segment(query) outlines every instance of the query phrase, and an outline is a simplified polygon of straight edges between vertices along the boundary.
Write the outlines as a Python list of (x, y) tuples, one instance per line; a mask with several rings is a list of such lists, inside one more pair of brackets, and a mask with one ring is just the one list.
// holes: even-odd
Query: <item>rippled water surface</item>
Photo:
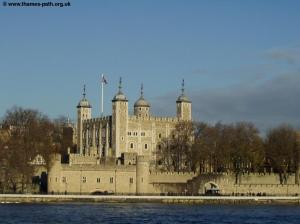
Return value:
[(185, 205), (163, 204), (151, 204), (133, 203), (127, 204), (123, 203), (119, 204), (115, 203), (101, 204), (93, 204), (0, 204), (0, 223), (69, 223), (94, 223), (92, 224), (101, 223), (217, 223), (271, 223), (285, 223), (300, 224), (300, 206), (260, 205)]

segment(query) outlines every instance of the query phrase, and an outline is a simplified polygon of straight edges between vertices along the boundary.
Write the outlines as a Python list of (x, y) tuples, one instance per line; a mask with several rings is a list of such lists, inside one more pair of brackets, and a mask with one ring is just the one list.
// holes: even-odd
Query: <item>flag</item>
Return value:
[(107, 84), (107, 80), (105, 78), (103, 74), (102, 73), (102, 78), (101, 82), (104, 84)]

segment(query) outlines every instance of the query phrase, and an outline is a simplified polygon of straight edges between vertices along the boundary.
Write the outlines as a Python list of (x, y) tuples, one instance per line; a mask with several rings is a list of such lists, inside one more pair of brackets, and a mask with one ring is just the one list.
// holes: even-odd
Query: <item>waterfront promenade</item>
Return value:
[(114, 195), (49, 195), (27, 194), (0, 194), (0, 203), (57, 203), (80, 202), (86, 202), (90, 203), (94, 202), (117, 203), (171, 203), (194, 204), (261, 204), (300, 204), (300, 196), (154, 196)]

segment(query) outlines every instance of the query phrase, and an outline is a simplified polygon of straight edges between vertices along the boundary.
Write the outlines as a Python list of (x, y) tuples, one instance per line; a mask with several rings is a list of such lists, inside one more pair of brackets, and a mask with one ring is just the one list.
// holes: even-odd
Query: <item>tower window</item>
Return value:
[(134, 148), (134, 144), (132, 143), (130, 143), (130, 148), (133, 149)]
[(83, 177), (82, 180), (83, 183), (86, 183), (87, 179), (86, 177)]
[(97, 181), (97, 183), (100, 183), (100, 178), (98, 176)]
[(129, 180), (129, 183), (132, 184), (133, 184), (133, 178), (132, 176)]
[(159, 133), (158, 137), (161, 138), (161, 133)]
[(148, 147), (148, 145), (146, 143), (144, 147), (145, 147), (146, 150)]
[(113, 177), (110, 177), (110, 183), (113, 183)]

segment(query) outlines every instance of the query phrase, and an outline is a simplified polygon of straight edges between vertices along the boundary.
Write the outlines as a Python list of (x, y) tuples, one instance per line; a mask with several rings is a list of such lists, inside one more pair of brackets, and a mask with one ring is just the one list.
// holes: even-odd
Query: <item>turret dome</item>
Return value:
[(81, 99), (77, 106), (77, 108), (81, 107), (90, 108), (92, 107), (89, 102), (86, 98), (82, 98), (84, 99)]
[(183, 94), (178, 97), (176, 102), (191, 102), (187, 96)]
[(119, 86), (119, 90), (118, 92), (114, 97), (112, 101), (114, 102), (117, 101), (128, 101), (125, 95), (123, 94), (122, 89), (122, 80), (120, 77)]
[(150, 107), (150, 105), (143, 97), (142, 95), (136, 102), (135, 101), (134, 107)]
[(185, 95), (184, 90), (184, 78), (182, 81), (182, 90), (181, 88), (182, 93), (181, 94), (177, 99), (176, 103), (184, 102), (191, 103), (191, 102), (187, 96)]
[(141, 95), (139, 99), (135, 102), (134, 107), (150, 107), (150, 104), (144, 99), (143, 92), (143, 83), (141, 86)]
[(146, 118), (150, 117), (150, 104), (144, 99), (143, 92), (143, 83), (141, 86), (141, 95), (139, 99), (135, 102), (134, 107), (134, 115), (138, 116), (136, 117)]
[(114, 96), (113, 101), (127, 101), (127, 99), (125, 95), (121, 92), (119, 92)]
[(86, 89), (84, 84), (83, 95), (83, 97), (79, 102), (77, 106), (77, 108), (90, 108), (92, 107), (88, 100), (86, 98)]

